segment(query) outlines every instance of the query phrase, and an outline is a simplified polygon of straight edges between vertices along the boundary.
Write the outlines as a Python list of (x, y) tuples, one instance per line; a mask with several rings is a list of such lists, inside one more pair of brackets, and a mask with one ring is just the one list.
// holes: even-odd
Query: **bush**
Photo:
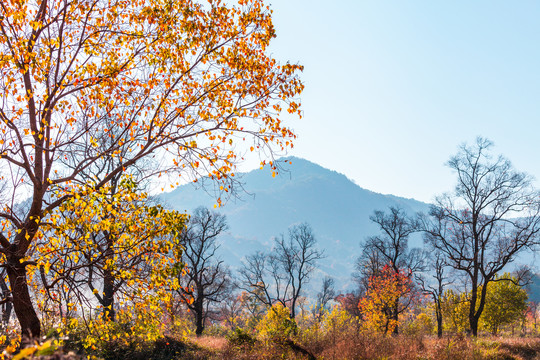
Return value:
[(295, 320), (291, 319), (289, 309), (280, 304), (276, 304), (269, 309), (265, 317), (261, 320), (257, 326), (258, 335), (267, 342), (270, 341), (278, 343), (283, 343), (297, 332), (297, 326)]
[(237, 328), (227, 336), (227, 340), (230, 345), (240, 347), (249, 347), (253, 346), (256, 342), (256, 338), (247, 331), (241, 328)]

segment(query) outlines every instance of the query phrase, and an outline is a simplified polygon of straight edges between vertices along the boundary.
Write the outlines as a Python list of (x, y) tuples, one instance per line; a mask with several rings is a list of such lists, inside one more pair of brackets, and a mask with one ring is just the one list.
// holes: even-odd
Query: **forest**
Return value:
[[(370, 219), (381, 231), (366, 239), (357, 239), (361, 247), (353, 277), (354, 289), (336, 289), (333, 278), (325, 277), (319, 290), (311, 295), (307, 290), (325, 256), (309, 223), (292, 224), (288, 229), (278, 229), (271, 248), (245, 256), (241, 267), (233, 270), (219, 254), (220, 237), (228, 228), (227, 217), (218, 212), (226, 197), (243, 194), (237, 168), (246, 158), (255, 159), (271, 178), (281, 175), (277, 156), (291, 150), (297, 135), (290, 122), (303, 115), (300, 105), (302, 65), (276, 60), (267, 49), (275, 35), (271, 8), (260, 0), (219, 1), (115, 0), (10, 0), (0, 3), (0, 197), (0, 346), (3, 359), (279, 359), (534, 359), (540, 352), (537, 327), (538, 303), (529, 300), (526, 286), (535, 279), (531, 269), (514, 265), (521, 252), (538, 250), (540, 235), (540, 195), (530, 175), (517, 171), (505, 157), (492, 154), (492, 142), (479, 136), (474, 144), (463, 144), (447, 164), (455, 176), (456, 189), (438, 196), (427, 214), (411, 214), (398, 207), (375, 210)], [(201, 207), (189, 214), (162, 205), (149, 191), (156, 186), (173, 187), (190, 182), (198, 183), (216, 195), (215, 210)], [(423, 236), (424, 249), (408, 247), (411, 234)]]

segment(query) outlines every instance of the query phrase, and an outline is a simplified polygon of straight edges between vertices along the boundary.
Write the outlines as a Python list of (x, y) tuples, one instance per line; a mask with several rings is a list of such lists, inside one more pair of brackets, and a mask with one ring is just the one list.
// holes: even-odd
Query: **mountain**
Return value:
[[(245, 190), (240, 199), (231, 199), (218, 210), (228, 218), (229, 230), (221, 239), (221, 257), (234, 268), (239, 266), (243, 257), (257, 250), (270, 249), (273, 237), (280, 234), (286, 234), (289, 226), (303, 221), (310, 224), (317, 239), (319, 248), (325, 250), (326, 258), (320, 263), (319, 274), (314, 275), (311, 287), (318, 290), (324, 273), (335, 278), (338, 290), (350, 288), (350, 280), (356, 259), (360, 252), (360, 243), (368, 236), (378, 234), (378, 228), (368, 219), (374, 210), (384, 210), (391, 206), (400, 206), (412, 214), (419, 211), (427, 211), (429, 205), (412, 199), (407, 199), (391, 195), (383, 195), (361, 188), (344, 175), (324, 168), (307, 160), (294, 158), (280, 159), (280, 163), (285, 163), (284, 168), (274, 179), (267, 170), (255, 170), (241, 175)], [(177, 210), (190, 212), (199, 206), (213, 207), (216, 199), (202, 190), (189, 184), (179, 187), (172, 192), (160, 194), (160, 200)], [(412, 246), (422, 246), (421, 240), (419, 236), (410, 240)]]

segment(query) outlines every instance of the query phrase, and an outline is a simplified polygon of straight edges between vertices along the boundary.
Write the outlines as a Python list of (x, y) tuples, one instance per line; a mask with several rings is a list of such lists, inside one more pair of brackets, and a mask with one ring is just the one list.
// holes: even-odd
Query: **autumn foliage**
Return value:
[[(169, 295), (166, 290), (178, 287), (175, 275), (184, 268), (181, 260), (182, 250), (179, 241), (187, 220), (187, 215), (174, 211), (166, 210), (159, 205), (152, 204), (145, 192), (137, 191), (136, 184), (130, 177), (124, 177), (119, 184), (105, 186), (94, 192), (91, 186), (86, 190), (77, 189), (77, 194), (65, 202), (49, 217), (50, 221), (44, 227), (45, 233), (44, 240), (36, 243), (34, 257), (39, 263), (34, 276), (36, 289), (43, 295), (40, 309), (57, 309), (60, 316), (65, 318), (78, 309), (95, 309), (107, 319), (114, 320), (117, 307), (125, 307), (140, 303), (150, 306), (153, 298), (165, 299)], [(94, 296), (88, 297), (89, 292)]]
[[(123, 172), (145, 176), (169, 174), (192, 180), (203, 176), (219, 182), (218, 189), (230, 192), (236, 164), (252, 151), (264, 155), (260, 162), (272, 161), (274, 152), (291, 148), (295, 135), (281, 116), (282, 112), (300, 115), (298, 96), (304, 87), (296, 74), (303, 69), (300, 65), (282, 64), (267, 54), (267, 47), (275, 35), (270, 9), (259, 0), (240, 0), (234, 4), (213, 0), (200, 2), (187, 0), (175, 1), (146, 0), (118, 1), (99, 0), (89, 1), (10, 0), (0, 2), (0, 183), (0, 252), (6, 268), (15, 312), (26, 338), (39, 336), (41, 331), (35, 303), (30, 297), (28, 267), (35, 266), (48, 268), (49, 264), (32, 256), (32, 250), (43, 238), (43, 227), (52, 220), (57, 209), (74, 197), (90, 196), (89, 191), (99, 192)], [(114, 163), (103, 167), (103, 160), (115, 159)], [(75, 255), (64, 262), (77, 264)], [(29, 195), (28, 206), (19, 206)]]
[[(14, 359), (64, 347), (97, 358), (192, 358), (187, 350), (192, 333), (236, 334), (237, 343), (216, 353), (224, 358), (293, 358), (297, 356), (336, 358), (392, 357), (394, 344), (386, 335), (395, 333), (404, 322), (429, 323), (430, 308), (411, 309), (417, 296), (412, 274), (422, 268), (422, 253), (407, 250), (408, 236), (418, 230), (419, 222), (395, 208), (389, 218), (379, 211), (372, 219), (383, 229), (392, 229), (395, 236), (372, 238), (366, 252), (371, 276), (363, 295), (328, 296), (315, 315), (306, 309), (305, 286), (323, 256), (307, 223), (292, 226), (287, 237), (277, 237), (272, 253), (259, 252), (247, 257), (241, 275), (244, 294), (233, 293), (232, 274), (212, 258), (218, 246), (193, 229), (197, 217), (164, 208), (149, 196), (142, 184), (164, 178), (174, 187), (181, 182), (210, 180), (216, 190), (216, 207), (222, 204), (221, 196), (234, 190), (236, 165), (253, 155), (276, 175), (275, 155), (292, 148), (296, 136), (287, 120), (301, 116), (299, 97), (304, 88), (299, 76), (303, 66), (276, 61), (267, 50), (275, 34), (270, 7), (261, 0), (220, 1), (164, 0), (4, 0), (0, 6), (0, 305), (12, 305), (20, 327), (20, 339), (8, 333), (8, 321), (3, 321), (0, 343), (7, 357), (28, 344)], [(438, 220), (430, 230), (430, 243), (455, 262), (454, 268), (462, 271), (462, 259), (451, 249), (469, 249), (469, 239), (482, 240), (487, 260), (488, 275), (479, 283), (477, 274), (471, 277), (474, 292), (447, 291), (444, 300), (446, 331), (460, 333), (470, 324), (475, 336), (478, 328), (497, 333), (523, 319), (526, 297), (520, 287), (501, 282), (497, 275), (539, 230), (540, 212), (499, 232), (480, 207), (471, 213), (462, 209), (448, 210), (442, 201), (431, 213)], [(503, 194), (494, 209), (507, 206), (496, 222), (506, 218), (506, 211), (528, 211), (529, 193), (508, 204), (508, 199), (530, 185), (527, 176), (512, 173), (508, 162), (501, 160), (494, 164), (502, 189), (511, 188), (510, 195), (487, 188), (486, 194)], [(463, 231), (478, 220), (497, 236), (496, 241)], [(454, 158), (453, 167), (462, 174), (470, 170), (463, 161), (475, 154), (465, 147), (463, 155)], [(470, 343), (460, 341), (458, 354), (469, 354)], [(194, 331), (187, 310), (199, 313)], [(454, 353), (436, 348), (431, 359)], [(478, 160), (490, 142), (478, 142)], [(423, 342), (409, 342), (411, 350), (422, 351)], [(418, 332), (429, 332), (430, 326), (408, 326)], [(36, 345), (45, 333), (52, 340)], [(216, 237), (226, 226), (219, 220)], [(510, 230), (516, 233), (512, 241), (506, 241)], [(485, 179), (494, 179), (487, 167)], [(507, 253), (498, 251), (513, 243)], [(214, 323), (204, 323), (209, 313)], [(218, 309), (216, 303), (231, 300)], [(503, 306), (511, 298), (513, 307)]]
[(409, 275), (406, 271), (401, 271), (397, 273), (389, 265), (385, 265), (380, 273), (371, 277), (367, 293), (360, 301), (358, 305), (360, 309), (364, 322), (364, 327), (373, 331), (385, 334), (389, 334), (394, 332), (398, 326), (398, 315), (404, 311), (414, 299), (415, 293), (412, 281)]

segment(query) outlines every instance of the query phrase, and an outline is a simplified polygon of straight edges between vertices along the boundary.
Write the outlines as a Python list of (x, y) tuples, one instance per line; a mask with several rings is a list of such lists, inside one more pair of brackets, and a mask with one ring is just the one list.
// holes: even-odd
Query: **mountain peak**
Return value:
[[(384, 210), (391, 206), (400, 206), (410, 213), (427, 210), (428, 205), (415, 200), (380, 194), (361, 188), (341, 173), (327, 169), (308, 160), (296, 157), (285, 157), (277, 160), (279, 171), (274, 179), (267, 170), (257, 169), (240, 175), (246, 192), (240, 195), (240, 199), (232, 199), (219, 209), (227, 218), (231, 230), (222, 239), (222, 256), (225, 261), (233, 266), (238, 266), (242, 257), (256, 250), (261, 250), (270, 245), (273, 237), (286, 232), (290, 225), (306, 221), (312, 226), (320, 248), (325, 250), (328, 256), (319, 270), (336, 278), (339, 284), (345, 285), (349, 280), (354, 267), (354, 263), (360, 251), (359, 245), (366, 237), (377, 233), (379, 229), (368, 219), (374, 210)], [(216, 200), (201, 189), (197, 189), (190, 185), (184, 185), (169, 193), (162, 194), (160, 198), (178, 210), (192, 211), (199, 206), (212, 207)]]

